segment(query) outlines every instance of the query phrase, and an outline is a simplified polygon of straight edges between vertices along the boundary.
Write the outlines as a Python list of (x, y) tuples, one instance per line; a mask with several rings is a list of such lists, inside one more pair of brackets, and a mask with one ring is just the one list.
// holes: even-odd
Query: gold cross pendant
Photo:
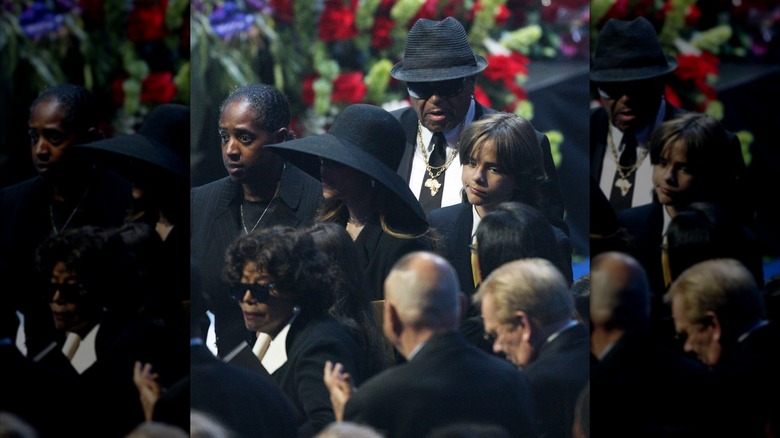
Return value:
[(424, 186), (429, 188), (432, 197), (435, 197), (441, 185), (437, 180), (430, 178), (429, 178), (425, 181)]
[(628, 193), (628, 192), (632, 185), (628, 180), (623, 178), (619, 178), (615, 183), (615, 186), (621, 190), (621, 195), (625, 197)]

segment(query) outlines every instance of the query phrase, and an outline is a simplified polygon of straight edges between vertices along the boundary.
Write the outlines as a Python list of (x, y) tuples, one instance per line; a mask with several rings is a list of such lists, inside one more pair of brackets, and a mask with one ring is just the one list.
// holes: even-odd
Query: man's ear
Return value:
[(722, 326), (716, 313), (712, 311), (705, 312), (705, 317), (709, 318), (711, 326), (713, 330), (713, 338), (716, 342), (719, 341), (722, 333)]
[(515, 325), (516, 329), (521, 331), (523, 340), (528, 341), (533, 334), (533, 328), (529, 318), (525, 312), (521, 311), (516, 311), (513, 317), (512, 324)]
[(385, 301), (385, 318), (389, 321), (390, 327), (392, 334), (396, 337), (400, 337), (401, 333), (403, 330), (403, 324), (396, 308), (392, 303)]
[(289, 135), (292, 133), (287, 129), (288, 128), (282, 127), (273, 134), (273, 143), (281, 143), (289, 139), (294, 138), (294, 136)]

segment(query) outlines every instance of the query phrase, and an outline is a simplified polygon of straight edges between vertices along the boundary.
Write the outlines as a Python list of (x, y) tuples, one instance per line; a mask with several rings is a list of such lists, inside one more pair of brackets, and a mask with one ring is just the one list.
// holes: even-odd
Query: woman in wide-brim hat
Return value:
[(369, 104), (354, 104), (346, 108), (337, 117), (327, 133), (266, 146), (322, 182), (324, 200), (318, 215), (319, 220), (336, 222), (344, 225), (358, 247), (359, 259), (357, 263), (364, 269), (372, 299), (381, 299), (384, 278), (398, 258), (411, 251), (432, 249), (428, 223), (421, 207), (404, 180), (396, 173), (405, 145), (405, 134), (399, 122), (385, 110)]

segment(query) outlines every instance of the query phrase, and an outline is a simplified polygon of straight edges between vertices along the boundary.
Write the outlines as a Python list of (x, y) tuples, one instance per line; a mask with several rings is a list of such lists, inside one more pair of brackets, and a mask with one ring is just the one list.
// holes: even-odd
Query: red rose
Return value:
[(474, 99), (484, 106), (488, 107), (492, 107), (491, 101), (487, 94), (478, 84), (474, 91)]
[(274, 10), (274, 17), (278, 23), (292, 23), (294, 15), (294, 9), (293, 0), (271, 0), (271, 4)]
[(306, 106), (312, 106), (314, 103), (315, 94), (314, 96), (313, 83), (318, 76), (314, 74), (310, 74), (303, 78), (301, 99)]
[(334, 102), (344, 102), (349, 104), (358, 103), (362, 101), (366, 94), (366, 86), (363, 80), (363, 72), (357, 72), (343, 73), (337, 77), (333, 84), (333, 90), (331, 100)]
[(667, 85), (665, 88), (665, 98), (668, 103), (679, 108), (683, 106), (679, 96), (672, 87)]
[(128, 36), (131, 41), (149, 41), (161, 39), (167, 35), (165, 23), (165, 13), (167, 6), (167, 0), (148, 0), (134, 2), (135, 6), (128, 17)]
[(504, 26), (507, 22), (511, 16), (511, 13), (507, 7), (502, 3), (497, 9), (498, 9), (495, 15), (495, 21), (497, 26)]
[(682, 80), (694, 80), (698, 78), (704, 78), (709, 74), (717, 74), (719, 61), (717, 57), (708, 53), (704, 52), (699, 56), (695, 55), (686, 55), (682, 54), (677, 56), (678, 62), (678, 67), (673, 73)]
[(518, 53), (514, 52), (509, 55), (488, 55), (487, 59), (489, 63), (487, 69), (483, 72), (483, 76), (492, 81), (501, 82), (508, 87), (515, 82), (515, 78), (519, 73), (527, 74), (528, 70), (527, 66), (529, 62), (528, 58)]
[(114, 79), (111, 84), (111, 91), (112, 101), (118, 106), (122, 106), (124, 102), (125, 98), (123, 86), (123, 82), (127, 79), (128, 75), (123, 73), (121, 76)]
[(102, 23), (103, 22), (104, 14), (104, 10), (103, 6), (104, 0), (81, 0), (81, 8), (83, 11), (82, 15), (86, 21)]
[(374, 27), (372, 31), (372, 38), (371, 47), (376, 50), (379, 50), (391, 47), (392, 45), (391, 31), (395, 24), (392, 19), (385, 17), (377, 17), (374, 22)]
[(348, 4), (341, 0), (326, 0), (325, 8), (321, 15), (318, 28), (319, 38), (326, 42), (331, 42), (349, 39), (357, 35), (357, 30), (355, 24), (355, 18), (356, 0), (348, 0)]
[(155, 72), (148, 75), (141, 85), (141, 102), (158, 103), (166, 103), (170, 102), (174, 99), (176, 92), (176, 86), (173, 82), (173, 74), (170, 72)]

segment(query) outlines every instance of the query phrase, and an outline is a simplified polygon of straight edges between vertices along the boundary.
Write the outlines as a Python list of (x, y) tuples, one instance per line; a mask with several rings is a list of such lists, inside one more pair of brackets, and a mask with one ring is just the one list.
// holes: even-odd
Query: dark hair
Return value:
[(717, 258), (733, 258), (739, 260), (754, 276), (758, 285), (763, 285), (763, 270), (760, 250), (752, 233), (730, 212), (711, 203), (698, 202), (689, 205), (686, 209), (681, 211), (671, 220), (666, 233), (668, 258), (671, 277), (675, 279), (688, 268), (701, 261)]
[(131, 292), (132, 286), (137, 279), (133, 270), (134, 265), (131, 254), (119, 235), (110, 230), (94, 226), (88, 225), (80, 227), (67, 229), (56, 235), (47, 238), (37, 249), (35, 257), (36, 267), (42, 281), (48, 282), (55, 266), (59, 262), (64, 263), (67, 270), (74, 272), (87, 292), (88, 302), (99, 307), (116, 308), (115, 304), (125, 302)]
[(99, 121), (97, 101), (92, 93), (82, 86), (73, 84), (61, 84), (44, 89), (32, 103), (29, 108), (30, 112), (40, 103), (51, 100), (56, 100), (65, 111), (65, 116), (62, 120), (63, 129), (67, 131), (76, 133), (77, 141), (82, 142), (90, 141), (95, 139), (89, 137), (89, 129), (98, 127)]
[[(459, 148), (459, 159), (464, 166), (471, 160), (472, 156), (479, 154), (485, 144), (493, 144), (496, 152), (496, 160), (501, 168), (509, 175), (515, 178), (517, 185), (513, 193), (511, 201), (521, 202), (541, 209), (541, 187), (548, 179), (544, 169), (541, 148), (534, 128), (528, 120), (511, 113), (491, 113), (468, 125), (464, 130), (461, 136)], [(463, 198), (467, 203), (464, 193)]]
[(481, 220), (476, 230), (477, 250), (481, 277), (485, 279), (494, 270), (505, 263), (519, 259), (537, 257), (548, 260), (554, 264), (569, 282), (566, 272), (571, 272), (571, 268), (565, 269), (563, 260), (558, 250), (556, 237), (552, 227), (540, 210), (526, 204), (514, 202), (500, 203), (496, 209), (488, 213)]
[(391, 358), (373, 312), (363, 272), (353, 264), (357, 258), (357, 250), (348, 232), (341, 226), (332, 222), (321, 222), (310, 226), (308, 230), (318, 248), (330, 257), (332, 267), (337, 270), (336, 281), (334, 290), (333, 304), (329, 311), (336, 319), (352, 331), (356, 338), (360, 340), (364, 350), (369, 352), (369, 356), (373, 362), (370, 372), (371, 375), (386, 368), (390, 364)]
[(589, 272), (574, 281), (570, 288), (574, 301), (577, 316), (586, 326), (590, 326), (590, 291), (591, 287), (590, 276)]
[(272, 86), (260, 83), (254, 83), (241, 86), (232, 91), (223, 101), (219, 108), (221, 114), (225, 107), (230, 103), (234, 101), (241, 100), (247, 101), (255, 111), (255, 121), (257, 125), (269, 133), (273, 133), (282, 128), (288, 128), (291, 120), (291, 115), (287, 98), (278, 90)]
[(736, 201), (735, 196), (742, 195), (736, 188), (742, 177), (745, 167), (741, 151), (729, 138), (728, 131), (715, 119), (702, 113), (685, 113), (675, 118), (664, 122), (652, 132), (649, 144), (650, 161), (654, 165), (658, 165), (671, 148), (680, 141), (686, 147), (686, 162), (688, 170), (703, 181), (697, 186), (706, 188), (706, 193), (700, 193), (695, 201), (720, 201), (725, 199), (729, 202)]
[(223, 277), (229, 283), (240, 283), (244, 266), (249, 262), (256, 263), (259, 270), (267, 272), (272, 278), (280, 297), (299, 305), (302, 312), (326, 312), (331, 305), (335, 283), (335, 273), (330, 264), (327, 256), (317, 248), (311, 235), (291, 227), (278, 225), (256, 231), (238, 238), (227, 249)]

